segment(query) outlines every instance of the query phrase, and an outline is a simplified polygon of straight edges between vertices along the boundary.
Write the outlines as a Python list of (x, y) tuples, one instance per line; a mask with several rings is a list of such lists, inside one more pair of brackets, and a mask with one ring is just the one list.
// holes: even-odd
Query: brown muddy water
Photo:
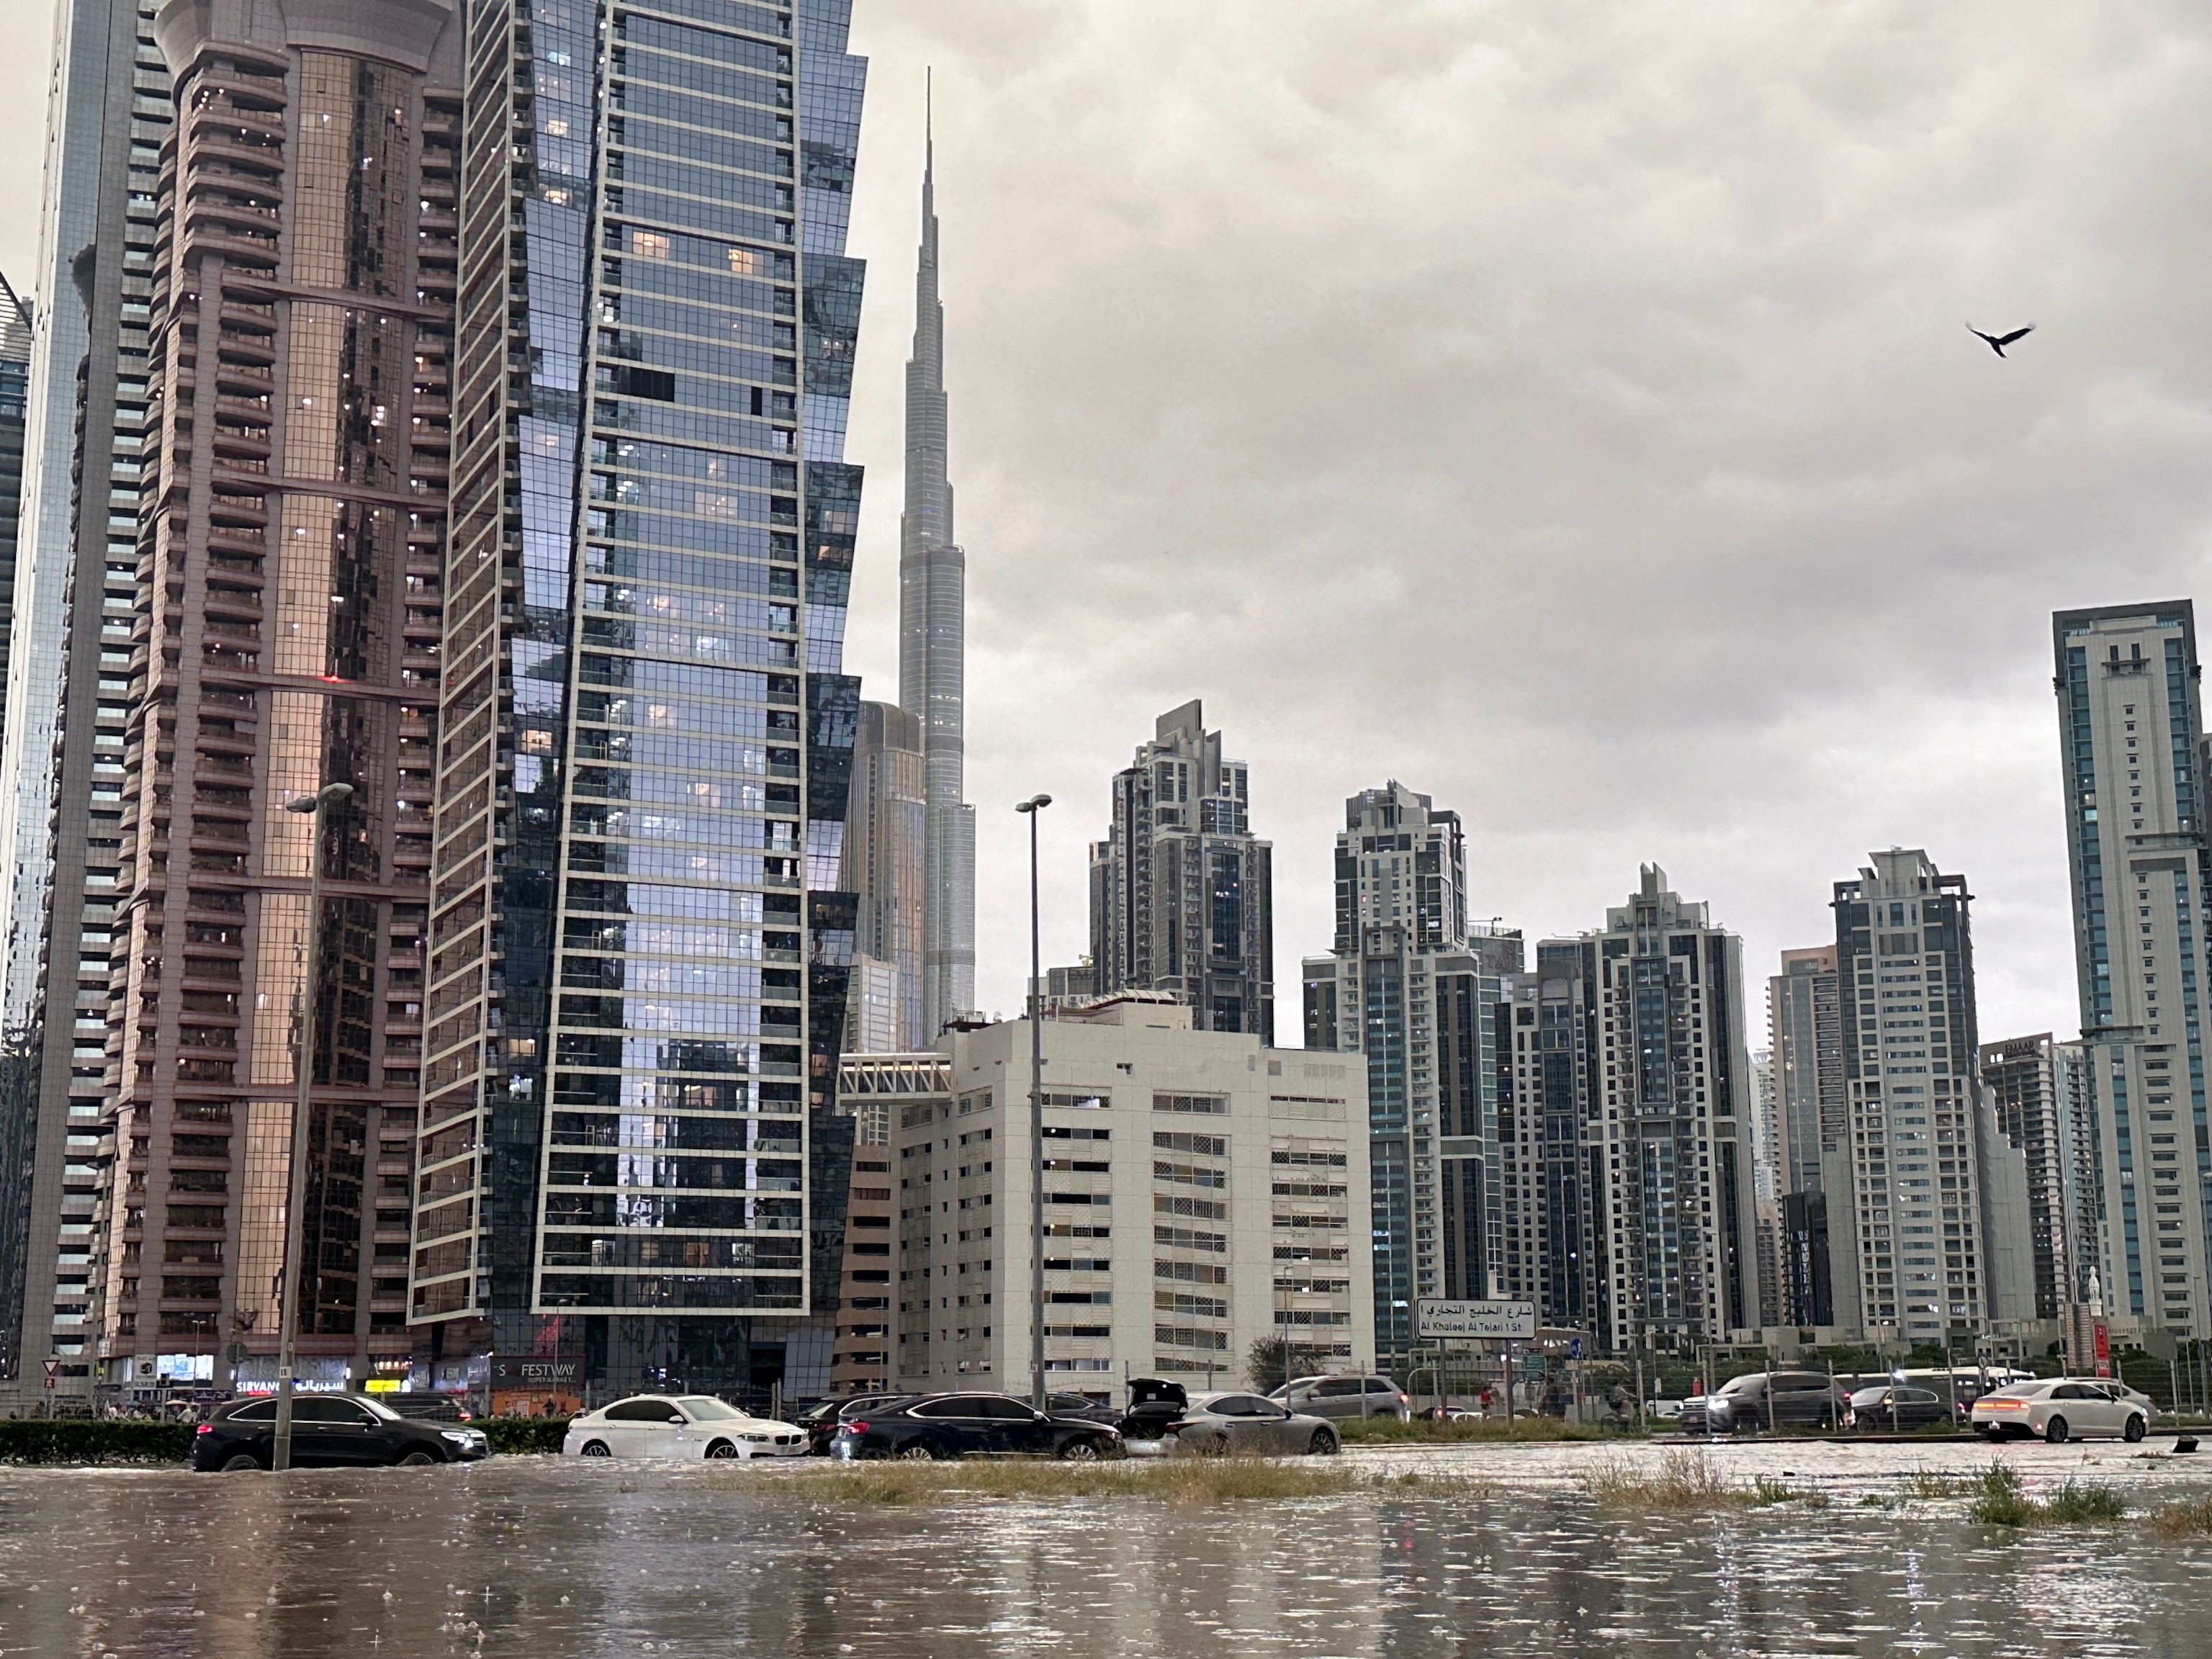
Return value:
[[(1522, 1446), (1351, 1454), (1338, 1466), (1425, 1474), (1419, 1486), (1224, 1504), (1018, 1497), (882, 1507), (777, 1490), (822, 1465), (661, 1466), (511, 1458), (454, 1469), (222, 1475), (127, 1468), (0, 1470), (0, 1652), (76, 1659), (307, 1659), (480, 1655), (531, 1659), (874, 1655), (974, 1659), (1048, 1654), (1199, 1659), (1509, 1653), (1515, 1656), (2202, 1656), (2212, 1652), (2212, 1539), (2157, 1537), (2142, 1516), (2177, 1500), (2212, 1497), (2212, 1457), (2138, 1459), (2133, 1448), (2023, 1445), (1995, 1454), (1979, 1446), (1723, 1446), (1707, 1454), (1734, 1486), (1764, 1477), (1823, 1499), (1674, 1514), (1595, 1497), (1583, 1477), (1602, 1459), (1659, 1468), (1662, 1449)], [(2070, 1478), (2118, 1486), (2132, 1511), (2117, 1525), (2004, 1533), (1971, 1522), (1966, 1498), (1929, 1476), (1978, 1474), (1996, 1455), (2020, 1471), (2032, 1496)]]

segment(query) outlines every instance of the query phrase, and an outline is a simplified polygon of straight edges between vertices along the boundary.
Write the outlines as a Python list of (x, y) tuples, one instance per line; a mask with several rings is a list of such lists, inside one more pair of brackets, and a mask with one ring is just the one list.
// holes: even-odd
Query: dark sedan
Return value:
[(842, 1421), (911, 1396), (897, 1395), (866, 1395), (820, 1402), (793, 1419), (808, 1435), (808, 1455), (829, 1455), (836, 1431)]
[[(488, 1455), (488, 1442), (481, 1431), (456, 1425), (437, 1425), (406, 1419), (369, 1396), (316, 1393), (295, 1397), (291, 1462), (303, 1468), (416, 1466), (472, 1461)], [(266, 1469), (272, 1466), (277, 1401), (266, 1396), (220, 1407), (211, 1419), (198, 1427), (189, 1461), (199, 1471)]]
[(1931, 1389), (1899, 1384), (1881, 1384), (1859, 1389), (1850, 1395), (1845, 1425), (1867, 1432), (1906, 1431), (1953, 1421), (1953, 1413), (1945, 1400)]
[(1124, 1455), (1121, 1436), (1111, 1426), (1084, 1419), (1036, 1413), (1024, 1402), (1005, 1395), (969, 1393), (915, 1396), (842, 1419), (832, 1443), (833, 1455), (845, 1459), (946, 1460), (970, 1455), (1030, 1455), (1083, 1462)]

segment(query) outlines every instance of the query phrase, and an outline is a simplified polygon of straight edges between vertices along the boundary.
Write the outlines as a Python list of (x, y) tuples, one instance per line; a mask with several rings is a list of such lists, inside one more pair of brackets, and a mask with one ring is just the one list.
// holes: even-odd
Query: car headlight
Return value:
[(485, 1437), (479, 1432), (473, 1431), (448, 1430), (441, 1431), (441, 1437), (459, 1445), (468, 1445), (483, 1443)]

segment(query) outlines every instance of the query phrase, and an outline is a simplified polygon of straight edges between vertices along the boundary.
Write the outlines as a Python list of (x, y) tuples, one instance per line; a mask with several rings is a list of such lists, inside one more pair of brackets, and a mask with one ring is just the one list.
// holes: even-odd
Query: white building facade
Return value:
[[(1244, 1386), (1254, 1345), (1280, 1338), (1300, 1370), (1352, 1372), (1372, 1365), (1365, 1083), (1358, 1062), (1266, 1048), (1255, 1034), (1194, 1030), (1190, 1008), (1153, 998), (1120, 995), (1046, 1018), (1043, 1160), (1046, 1373), (1049, 1388), (1117, 1398), (1130, 1376), (1165, 1376), (1194, 1389)], [(945, 1094), (902, 1103), (890, 1132), (896, 1208), (894, 1387), (916, 1389), (986, 1388), (1026, 1395), (1030, 1387), (1032, 1248), (1030, 1024), (1025, 1019), (948, 1032), (939, 1046), (950, 1062)]]

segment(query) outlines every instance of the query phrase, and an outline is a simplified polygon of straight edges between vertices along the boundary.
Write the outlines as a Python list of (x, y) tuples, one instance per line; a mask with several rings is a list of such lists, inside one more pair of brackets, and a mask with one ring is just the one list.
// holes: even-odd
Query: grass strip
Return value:
[(1595, 1425), (1571, 1424), (1549, 1418), (1445, 1422), (1417, 1419), (1407, 1423), (1392, 1417), (1346, 1419), (1335, 1425), (1343, 1443), (1470, 1443), (1591, 1442), (1619, 1438), (1635, 1431), (1608, 1430)]
[(972, 1461), (817, 1465), (761, 1480), (732, 1474), (717, 1486), (763, 1498), (891, 1507), (1005, 1499), (1125, 1498), (1204, 1506), (1250, 1500), (1285, 1502), (1366, 1493), (1382, 1496), (1470, 1495), (1483, 1490), (1478, 1483), (1444, 1476), (1371, 1471), (1322, 1460), (1297, 1462), (1231, 1455), (1224, 1458), (1179, 1457), (1085, 1463)]

